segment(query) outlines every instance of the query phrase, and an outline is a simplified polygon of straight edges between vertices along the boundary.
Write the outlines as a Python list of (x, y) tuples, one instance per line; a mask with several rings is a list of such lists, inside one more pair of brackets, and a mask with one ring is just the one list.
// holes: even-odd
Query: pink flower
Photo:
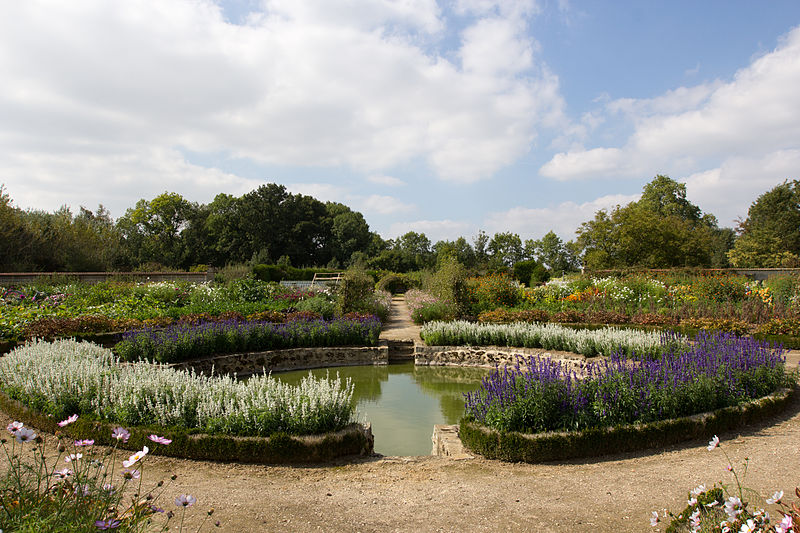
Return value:
[(124, 460), (122, 464), (126, 468), (128, 468), (143, 458), (149, 452), (149, 448), (145, 445), (142, 450), (130, 456), (128, 460)]
[(122, 442), (126, 443), (130, 437), (130, 432), (122, 427), (116, 427), (112, 432), (112, 438), (118, 440), (122, 440)]
[(74, 422), (78, 419), (78, 414), (74, 414), (72, 415), (66, 419), (60, 422), (58, 422), (59, 427), (64, 427)]
[(707, 448), (709, 452), (719, 446), (720, 441), (717, 435), (713, 435), (715, 436), (709, 441)]
[(793, 524), (792, 515), (784, 515), (782, 521), (775, 527), (776, 533), (787, 533), (792, 530)]
[(90, 446), (94, 445), (95, 440), (91, 439), (87, 439), (83, 440), (76, 440), (73, 444), (77, 447)]
[(18, 431), (24, 427), (24, 425), (22, 422), (14, 421), (7, 426), (7, 430), (13, 435), (15, 435), (17, 431)]
[(161, 444), (166, 445), (168, 445), (173, 441), (170, 439), (153, 434), (152, 434), (147, 437), (152, 441)]

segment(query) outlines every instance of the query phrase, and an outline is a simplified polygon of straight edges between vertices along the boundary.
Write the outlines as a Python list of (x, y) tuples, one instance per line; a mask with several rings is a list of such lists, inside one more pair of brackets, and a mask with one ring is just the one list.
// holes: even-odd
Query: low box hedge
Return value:
[(723, 408), (713, 412), (644, 424), (632, 424), (609, 428), (596, 428), (573, 432), (551, 432), (536, 434), (526, 434), (515, 432), (499, 432), (466, 418), (460, 422), (459, 435), (464, 446), (471, 451), (488, 458), (512, 462), (535, 463), (605, 455), (666, 446), (690, 440), (703, 439), (746, 425), (756, 423), (784, 411), (795, 397), (798, 386), (787, 389), (783, 389), (771, 395), (735, 406)]
[[(212, 435), (178, 428), (149, 426), (127, 427), (131, 435), (127, 443), (118, 442), (111, 437), (112, 430), (121, 424), (95, 420), (82, 416), (75, 422), (62, 428), (58, 426), (58, 421), (0, 393), (0, 409), (14, 419), (45, 432), (63, 434), (73, 439), (93, 439), (97, 445), (113, 446), (134, 451), (141, 450), (144, 445), (148, 446), (153, 454), (197, 460), (265, 464), (294, 464), (327, 462), (340, 457), (358, 455), (364, 456), (373, 454), (374, 439), (369, 425), (352, 424), (339, 431), (325, 434), (297, 436), (279, 433), (266, 437), (241, 437), (225, 435)], [(173, 440), (168, 446), (155, 444), (147, 438), (151, 433)]]

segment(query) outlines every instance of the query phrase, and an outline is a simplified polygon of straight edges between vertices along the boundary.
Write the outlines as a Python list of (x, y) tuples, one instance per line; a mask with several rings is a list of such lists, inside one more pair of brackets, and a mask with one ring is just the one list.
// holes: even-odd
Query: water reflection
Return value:
[[(351, 378), (355, 385), (354, 398), (360, 419), (372, 422), (376, 452), (386, 455), (425, 455), (430, 453), (433, 424), (456, 424), (463, 414), (464, 406), (463, 394), (475, 390), (489, 370), (471, 368), (414, 366), (413, 362), (381, 366), (358, 366), (311, 370), (312, 375), (324, 377), (328, 372), (333, 377), (338, 372), (342, 379)], [(272, 374), (277, 378), (292, 384), (297, 383), (310, 372), (306, 370)]]

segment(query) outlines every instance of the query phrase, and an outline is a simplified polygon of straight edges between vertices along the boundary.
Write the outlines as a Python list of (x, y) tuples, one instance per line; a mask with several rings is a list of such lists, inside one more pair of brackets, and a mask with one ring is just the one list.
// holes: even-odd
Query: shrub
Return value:
[(630, 322), (630, 318), (626, 314), (613, 311), (601, 310), (589, 311), (586, 314), (586, 322), (594, 324), (626, 324)]
[(448, 257), (441, 264), (438, 270), (430, 277), (425, 284), (426, 291), (444, 304), (452, 307), (458, 317), (469, 314), (471, 301), (470, 292), (467, 286), (467, 271), (454, 257)]
[(746, 323), (738, 320), (732, 319), (706, 318), (690, 318), (683, 322), (686, 326), (703, 330), (726, 332), (741, 335), (747, 333), (749, 328)]
[(769, 394), (792, 383), (786, 373), (781, 349), (773, 349), (766, 343), (724, 334), (708, 335), (700, 333), (691, 346), (674, 342), (675, 337), (663, 337), (658, 358), (632, 366), (627, 360), (629, 354), (621, 350), (616, 350), (608, 361), (587, 363), (580, 376), (561, 362), (541, 357), (531, 357), (524, 361), (526, 368), (498, 369), (485, 379), (480, 390), (467, 395), (466, 415), (487, 426), (503, 432), (513, 431), (527, 433), (607, 427), (638, 422), (643, 423), (686, 416), (734, 405)]
[(702, 276), (693, 283), (692, 291), (699, 299), (703, 299), (711, 303), (725, 303), (729, 302), (736, 303), (743, 300), (747, 291), (746, 282), (746, 278), (726, 276)]
[(574, 310), (566, 310), (554, 313), (550, 316), (550, 320), (554, 322), (563, 323), (575, 323), (586, 322), (587, 319), (585, 314), (582, 312)]
[(675, 325), (676, 321), (673, 317), (655, 313), (638, 312), (631, 317), (631, 322), (635, 324), (641, 325), (656, 326)]
[(280, 282), (285, 278), (286, 272), (280, 267), (276, 265), (257, 264), (253, 266), (252, 271), (254, 277), (260, 281), (269, 282)]
[(297, 311), (308, 311), (313, 312), (326, 319), (330, 319), (333, 317), (335, 310), (335, 303), (323, 296), (316, 296), (299, 301), (296, 305)]
[(758, 333), (770, 335), (788, 335), (800, 337), (800, 319), (793, 319), (787, 318), (785, 319), (773, 319), (759, 327), (757, 331)]
[(375, 282), (372, 277), (368, 275), (364, 269), (356, 266), (347, 270), (341, 280), (337, 289), (337, 301), (336, 306), (337, 314), (342, 315), (351, 312), (372, 312), (374, 306), (373, 295)]
[(309, 312), (301, 312), (287, 316), (289, 321), (285, 323), (231, 321), (227, 322), (208, 322), (197, 324), (177, 324), (164, 328), (148, 328), (126, 332), (113, 349), (125, 361), (147, 360), (168, 363), (220, 354), (314, 346), (376, 345), (382, 324), (377, 317), (370, 315), (370, 319), (360, 320), (334, 319), (329, 321), (321, 320), (317, 314)]
[(590, 357), (600, 354), (609, 355), (618, 351), (637, 358), (656, 357), (661, 353), (665, 342), (681, 345), (686, 342), (682, 337), (670, 335), (665, 338), (665, 334), (607, 327), (595, 330), (582, 329), (578, 330), (554, 324), (522, 323), (506, 324), (478, 324), (461, 321), (451, 322), (428, 322), (421, 330), (421, 338), (429, 345), (507, 346), (569, 351)]
[(413, 289), (406, 292), (406, 302), (409, 308), (412, 320), (417, 324), (422, 324), (432, 321), (440, 321), (452, 320), (455, 316), (455, 308), (451, 303), (442, 301), (435, 297), (423, 291)]
[(52, 343), (36, 342), (14, 350), (0, 360), (1, 389), (9, 397), (59, 420), (75, 413), (126, 425), (152, 425), (201, 429), (205, 432), (237, 435), (266, 436), (279, 431), (296, 434), (312, 434), (338, 430), (349, 424), (353, 412), (352, 399), (353, 385), (348, 381), (307, 378), (297, 387), (286, 385), (268, 375), (256, 376), (242, 382), (230, 376), (201, 376), (189, 371), (180, 371), (142, 362), (121, 364), (111, 351), (89, 343), (62, 340)]
[(514, 264), (512, 270), (514, 279), (521, 283), (529, 284), (535, 271), (538, 271), (540, 276), (542, 271), (546, 273), (546, 269), (538, 262), (534, 260), (526, 260), (524, 261), (520, 261)]
[(375, 289), (388, 291), (392, 294), (400, 294), (404, 293), (409, 289), (413, 287), (413, 283), (408, 276), (403, 274), (391, 273), (382, 277), (378, 282)]
[(499, 274), (493, 274), (472, 280), (477, 302), (478, 311), (494, 309), (501, 307), (513, 307), (519, 299), (519, 292), (518, 288), (507, 274), (501, 273)]

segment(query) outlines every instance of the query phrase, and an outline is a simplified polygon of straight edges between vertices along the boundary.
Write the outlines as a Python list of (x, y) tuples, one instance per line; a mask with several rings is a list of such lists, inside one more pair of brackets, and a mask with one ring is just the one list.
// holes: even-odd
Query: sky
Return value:
[(25, 0), (0, 0), (0, 181), (18, 208), (47, 210), (107, 207), (116, 219), (139, 200), (174, 191), (193, 202), (208, 203), (220, 192), (239, 196), (265, 183), (282, 183), (289, 191), (345, 204), (363, 213), (372, 230), (388, 240), (409, 231), (423, 232), (433, 241), (510, 231), (534, 240), (553, 230), (566, 241), (574, 238), (577, 227), (599, 210), (634, 201), (654, 175), (665, 174), (686, 185), (688, 199), (718, 219), (721, 226), (733, 227), (759, 195), (788, 179), (800, 179), (800, 3), (795, 0), (741, 1), (413, 0)]

